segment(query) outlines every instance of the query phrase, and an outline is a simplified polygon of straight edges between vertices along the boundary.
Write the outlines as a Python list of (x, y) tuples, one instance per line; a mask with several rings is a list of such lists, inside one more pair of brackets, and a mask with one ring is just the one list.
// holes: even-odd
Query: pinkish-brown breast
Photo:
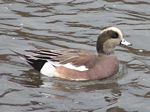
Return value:
[(109, 56), (105, 57), (99, 60), (99, 58), (96, 59), (96, 62), (94, 66), (88, 70), (86, 71), (79, 71), (71, 69), (61, 66), (56, 68), (56, 73), (57, 71), (56, 77), (58, 77), (70, 80), (93, 80), (106, 78), (110, 76), (115, 74), (117, 72), (119, 63), (116, 57), (117, 56)]
[(97, 62), (95, 66), (94, 66), (92, 70), (91, 68), (88, 72), (88, 74), (90, 74), (91, 79), (95, 80), (93, 79), (99, 79), (106, 78), (113, 75), (117, 73), (119, 66), (119, 62), (116, 56), (111, 56), (109, 57), (110, 56), (103, 58), (103, 60)]

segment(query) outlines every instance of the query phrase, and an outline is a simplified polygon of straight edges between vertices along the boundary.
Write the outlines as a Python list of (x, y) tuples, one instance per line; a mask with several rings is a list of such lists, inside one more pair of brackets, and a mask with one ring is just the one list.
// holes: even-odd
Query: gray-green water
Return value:
[[(142, 112), (150, 112), (150, 44), (150, 0), (1, 0), (0, 3), (0, 112), (68, 112)], [(92, 51), (95, 51), (95, 43), (98, 35), (103, 28), (110, 26), (118, 26), (123, 32), (127, 40), (133, 43), (132, 48), (118, 47), (116, 49), (116, 53), (121, 62), (120, 67), (120, 71), (117, 78), (110, 78), (106, 80), (85, 82), (74, 82), (53, 78), (48, 78), (40, 74), (34, 70), (12, 52), (10, 49), (17, 51), (21, 53), (25, 53), (24, 50), (31, 49), (47, 48), (51, 49), (74, 48), (80, 48)]]

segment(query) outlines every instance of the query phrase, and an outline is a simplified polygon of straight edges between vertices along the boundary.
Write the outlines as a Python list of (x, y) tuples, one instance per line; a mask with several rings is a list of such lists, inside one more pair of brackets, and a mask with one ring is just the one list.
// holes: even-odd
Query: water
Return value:
[[(149, 33), (150, 31), (150, 0), (72, 0), (1, 0), (0, 3), (0, 78), (0, 112), (56, 112), (149, 112), (150, 110), (149, 103), (150, 105), (150, 56), (150, 43)], [(121, 62), (120, 66), (120, 70), (117, 77), (113, 78), (108, 78), (107, 80), (82, 82), (75, 82), (54, 78), (48, 78), (40, 74), (34, 70), (26, 63), (15, 55), (10, 49), (17, 51), (21, 53), (25, 53), (24, 50), (31, 49), (47, 48), (51, 49), (74, 48), (80, 48), (92, 51), (95, 51), (95, 43), (100, 30), (109, 26), (117, 26), (122, 30), (126, 39), (134, 44), (131, 48), (125, 47), (116, 47), (116, 53)]]

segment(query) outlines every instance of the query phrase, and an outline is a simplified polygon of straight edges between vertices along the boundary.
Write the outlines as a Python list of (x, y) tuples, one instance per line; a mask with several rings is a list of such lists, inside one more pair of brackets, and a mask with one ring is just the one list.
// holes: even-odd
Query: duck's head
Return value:
[(101, 31), (101, 33), (98, 38), (96, 47), (98, 54), (112, 54), (114, 52), (114, 48), (119, 45), (124, 45), (128, 46), (132, 45), (131, 43), (126, 41), (123, 37), (123, 35), (120, 29), (119, 29), (115, 27), (109, 27)]

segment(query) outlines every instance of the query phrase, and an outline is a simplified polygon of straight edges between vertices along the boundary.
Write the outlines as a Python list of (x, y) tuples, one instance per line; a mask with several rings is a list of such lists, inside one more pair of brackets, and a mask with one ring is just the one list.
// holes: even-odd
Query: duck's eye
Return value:
[(112, 32), (111, 37), (112, 38), (118, 38), (119, 36), (117, 32)]

